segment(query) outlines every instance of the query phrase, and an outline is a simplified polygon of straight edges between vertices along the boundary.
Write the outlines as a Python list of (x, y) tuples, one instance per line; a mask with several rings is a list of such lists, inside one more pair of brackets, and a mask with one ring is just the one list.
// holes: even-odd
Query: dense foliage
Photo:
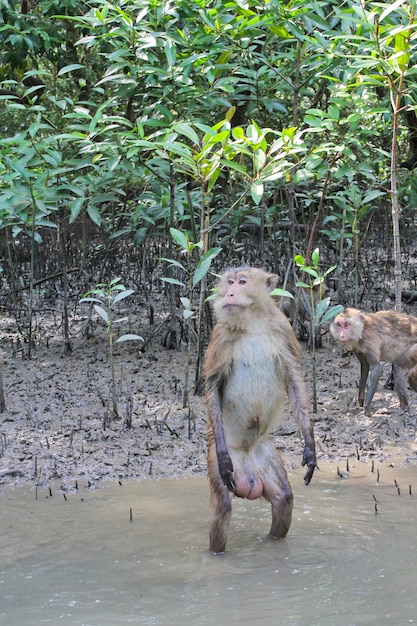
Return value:
[(408, 236), (417, 200), (417, 187), (412, 173), (417, 157), (415, 0), (382, 3), (362, 0), (329, 1), (175, 0), (60, 1), (48, 0), (0, 0), (0, 124), (0, 219), (3, 290), (20, 311), (22, 293), (30, 291), (29, 304), (38, 286), (62, 290), (66, 299), (71, 272), (83, 277), (85, 291), (100, 281), (113, 279), (116, 270), (142, 290), (152, 289), (152, 271), (161, 265), (159, 258), (173, 258), (176, 253), (168, 229), (188, 230), (191, 241), (203, 243), (195, 249), (195, 263), (215, 245), (223, 249), (216, 261), (220, 265), (252, 258), (284, 276), (290, 260), (299, 252), (307, 257), (318, 243), (339, 266), (339, 295), (350, 276), (364, 276), (365, 254), (360, 255), (366, 237), (377, 234), (380, 247), (396, 258), (396, 279), (401, 277), (400, 235)]

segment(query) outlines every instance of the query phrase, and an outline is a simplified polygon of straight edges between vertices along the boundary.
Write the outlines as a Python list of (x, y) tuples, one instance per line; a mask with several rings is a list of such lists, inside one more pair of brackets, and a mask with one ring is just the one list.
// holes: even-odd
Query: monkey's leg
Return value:
[(370, 369), (369, 378), (368, 388), (366, 393), (365, 404), (365, 411), (369, 410), (372, 400), (377, 388), (379, 380), (381, 376), (382, 372), (382, 367), (379, 361), (371, 365)]
[(273, 538), (280, 539), (286, 536), (290, 527), (292, 518), (293, 500), (293, 496), (292, 492), (283, 463), (277, 451), (274, 449), (274, 457), (272, 461), (266, 469), (264, 477), (264, 489), (263, 496), (271, 503), (272, 513), (272, 523), (269, 535)]
[(409, 383), (412, 389), (417, 392), (417, 367), (416, 365), (409, 373)]
[(393, 369), (393, 368), (393, 366), (384, 384), (384, 389), (394, 389)]
[(360, 375), (358, 397), (358, 402), (361, 407), (364, 405), (365, 397), (365, 390), (369, 372), (369, 364), (365, 356), (358, 354), (358, 359), (359, 357), (361, 367), (360, 368)]
[(216, 451), (214, 441), (211, 442), (209, 437), (208, 460), (208, 468), (210, 487), (210, 551), (215, 554), (224, 553), (226, 544), (232, 509), (231, 502), (233, 495), (224, 484), (218, 470), (218, 465)]
[(402, 354), (393, 365), (394, 386), (399, 398), (401, 407), (408, 411), (408, 403), (406, 387), (408, 378), (413, 389), (416, 390), (417, 374), (416, 365), (417, 367), (417, 344), (415, 344)]
[(408, 410), (409, 407), (408, 402), (406, 389), (408, 374), (408, 370), (403, 368), (395, 362), (393, 366), (394, 387), (397, 394), (399, 398), (401, 408)]

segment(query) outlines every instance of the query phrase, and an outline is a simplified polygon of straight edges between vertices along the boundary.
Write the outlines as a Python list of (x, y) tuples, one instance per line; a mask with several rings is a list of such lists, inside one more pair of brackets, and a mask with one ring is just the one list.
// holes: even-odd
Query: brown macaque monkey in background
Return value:
[[(406, 314), (393, 311), (381, 311), (373, 313), (366, 313), (353, 308), (346, 308), (343, 312), (337, 315), (331, 324), (330, 329), (332, 336), (343, 345), (346, 350), (353, 350), (360, 362), (361, 369), (359, 387), (358, 401), (360, 406), (365, 406), (365, 411), (368, 412), (382, 372), (381, 361), (392, 363), (394, 386), (399, 398), (401, 407), (408, 411), (407, 386), (407, 379), (413, 389), (417, 392), (417, 318)], [(369, 384), (365, 394), (369, 373)]]
[(272, 513), (271, 537), (279, 539), (286, 536), (292, 519), (293, 495), (282, 460), (269, 435), (283, 421), (286, 399), (290, 401), (305, 441), (302, 464), (308, 468), (304, 478), (305, 484), (309, 484), (316, 466), (315, 442), (303, 374), (299, 363), (300, 348), (290, 324), (269, 294), (276, 286), (278, 276), (250, 267), (225, 270), (218, 286), (213, 308), (217, 319), (206, 354), (204, 368), (206, 400), (208, 415), (208, 472), (211, 492), (210, 505), (210, 550), (214, 553), (224, 553), (232, 509), (231, 501), (234, 495), (250, 499), (263, 497), (271, 503)]

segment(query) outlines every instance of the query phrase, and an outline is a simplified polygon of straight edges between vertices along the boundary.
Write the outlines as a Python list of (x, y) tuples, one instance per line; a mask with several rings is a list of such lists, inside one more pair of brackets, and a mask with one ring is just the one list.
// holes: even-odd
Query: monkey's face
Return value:
[(234, 324), (244, 313), (251, 305), (253, 301), (253, 297), (251, 294), (251, 280), (248, 271), (240, 270), (230, 270), (225, 273), (219, 283), (214, 308), (217, 319), (227, 324)]
[(251, 267), (240, 267), (227, 270), (223, 275), (218, 285), (216, 298), (214, 302), (214, 309), (217, 319), (230, 328), (243, 328), (247, 327), (258, 317), (269, 310), (272, 302), (269, 293), (275, 287), (278, 277), (274, 274), (269, 274), (260, 269)]
[(226, 281), (225, 288), (223, 291), (223, 297), (222, 308), (233, 311), (240, 308), (244, 308), (248, 306), (252, 303), (253, 299), (250, 294), (250, 279), (247, 273), (242, 271), (240, 272), (231, 272), (225, 277)]
[(363, 325), (363, 321), (361, 313), (352, 309), (348, 309), (354, 314), (352, 316), (346, 313), (341, 313), (336, 316), (330, 328), (332, 336), (338, 341), (344, 345), (348, 344), (355, 343), (362, 337)]
[(337, 325), (339, 333), (339, 341), (344, 342), (345, 342), (349, 341), (350, 335), (351, 324), (349, 320), (347, 319), (343, 319), (345, 320), (338, 320)]

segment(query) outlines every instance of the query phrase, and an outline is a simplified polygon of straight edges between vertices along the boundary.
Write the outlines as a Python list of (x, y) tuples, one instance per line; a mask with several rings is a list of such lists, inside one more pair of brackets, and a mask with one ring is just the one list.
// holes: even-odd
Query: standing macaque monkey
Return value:
[(268, 293), (275, 288), (278, 277), (255, 268), (242, 267), (225, 271), (218, 285), (214, 308), (217, 321), (207, 350), (204, 367), (208, 421), (208, 472), (211, 492), (210, 507), (210, 550), (214, 553), (224, 553), (232, 509), (231, 503), (233, 495), (250, 499), (265, 497), (272, 505), (272, 524), (269, 535), (276, 539), (285, 537), (291, 524), (293, 495), (282, 460), (268, 434), (283, 421), (286, 398), (290, 400), (306, 444), (302, 464), (308, 467), (304, 480), (306, 485), (310, 483), (316, 464), (315, 444), (303, 374), (299, 363), (300, 349), (290, 324)]
[[(360, 406), (365, 406), (365, 411), (368, 412), (382, 372), (381, 360), (393, 364), (392, 370), (395, 389), (399, 397), (401, 407), (407, 410), (409, 408), (406, 389), (408, 380), (412, 388), (417, 392), (417, 317), (393, 311), (381, 311), (373, 313), (366, 313), (353, 308), (346, 308), (343, 312), (336, 316), (330, 327), (331, 335), (344, 346), (346, 350), (353, 350), (360, 362), (361, 367), (358, 400)], [(369, 383), (365, 396), (365, 390), (369, 373)]]

